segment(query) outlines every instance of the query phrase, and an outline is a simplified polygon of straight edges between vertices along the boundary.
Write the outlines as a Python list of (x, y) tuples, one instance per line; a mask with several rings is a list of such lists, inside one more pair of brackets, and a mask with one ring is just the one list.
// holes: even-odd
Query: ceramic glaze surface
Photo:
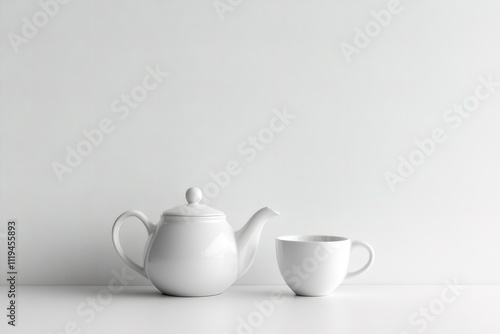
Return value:
[(152, 284), (165, 294), (185, 296), (201, 296), (219, 294), (231, 285), (237, 277), (238, 263), (236, 245), (232, 228), (226, 223), (224, 218), (218, 222), (206, 222), (186, 217), (161, 223), (155, 235), (146, 259), (146, 273)]
[[(276, 242), (277, 252), (277, 258), (280, 271), (285, 282), (297, 295), (306, 296), (323, 296), (331, 294), (345, 279), (356, 276), (364, 272), (370, 268), (374, 259), (374, 252), (372, 247), (366, 243), (357, 241), (352, 241), (346, 238), (330, 236), (288, 236), (277, 238)], [(366, 249), (369, 254), (369, 258), (365, 266), (356, 271), (350, 272), (347, 271), (349, 263), (350, 254), (354, 247), (361, 247)]]
[[(127, 265), (150, 280), (153, 285), (164, 294), (189, 297), (214, 295), (222, 292), (230, 286), (236, 279), (247, 272), (255, 258), (263, 226), (268, 219), (280, 213), (266, 207), (257, 211), (241, 229), (235, 232), (227, 222), (226, 217), (223, 213), (200, 203), (202, 196), (201, 191), (197, 188), (190, 188), (186, 194), (187, 204), (164, 211), (159, 224), (152, 224), (144, 214), (136, 210), (128, 211), (119, 216), (113, 225), (112, 234), (114, 246), (118, 254)], [(148, 232), (148, 236), (143, 264), (137, 263), (127, 256), (121, 245), (119, 237), (119, 229), (128, 217), (136, 217), (143, 223)]]

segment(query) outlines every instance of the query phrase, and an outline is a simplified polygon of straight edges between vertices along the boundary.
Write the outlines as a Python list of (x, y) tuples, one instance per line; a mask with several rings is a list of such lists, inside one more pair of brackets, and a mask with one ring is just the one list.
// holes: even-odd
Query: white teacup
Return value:
[[(369, 244), (358, 241), (352, 241), (348, 238), (322, 235), (300, 235), (296, 236), (283, 236), (276, 239), (278, 265), (281, 273), (286, 283), (296, 295), (305, 296), (323, 296), (331, 294), (346, 278), (350, 278), (358, 275), (364, 272), (370, 268), (374, 260), (374, 250)], [(369, 253), (369, 259), (365, 266), (358, 270), (347, 273), (349, 258), (352, 250), (357, 247), (361, 247), (366, 249)]]

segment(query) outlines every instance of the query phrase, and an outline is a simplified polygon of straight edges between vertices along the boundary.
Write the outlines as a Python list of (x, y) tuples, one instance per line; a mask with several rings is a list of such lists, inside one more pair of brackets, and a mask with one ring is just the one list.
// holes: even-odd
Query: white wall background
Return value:
[[(474, 92), (479, 76), (491, 75), (500, 82), (499, 1), (401, 0), (402, 11), (348, 64), (339, 47), (341, 42), (353, 43), (354, 30), (372, 20), (370, 12), (387, 8), (388, 1), (244, 1), (220, 20), (211, 1), (73, 1), (60, 7), (59, 12), (15, 53), (8, 38), (8, 33), (21, 33), (23, 15), (30, 19), (41, 8), (36, 1), (15, 2), (4, 0), (0, 2), (0, 154), (0, 221), (15, 218), (19, 221), (19, 268), (21, 284), (107, 285), (112, 270), (124, 267), (113, 248), (110, 234), (113, 221), (126, 209), (139, 209), (156, 222), (162, 210), (184, 203), (184, 191), (193, 184), (202, 187), (210, 181), (209, 173), (222, 170), (229, 160), (240, 161), (243, 171), (209, 204), (226, 212), (231, 225), (237, 229), (260, 207), (269, 205), (283, 213), (266, 225), (255, 263), (239, 284), (269, 284), (282, 283), (275, 259), (274, 237), (286, 234), (329, 234), (346, 236), (372, 243), (377, 255), (373, 269), (350, 283), (395, 284), (440, 283), (455, 276), (461, 283), (500, 284), (500, 157), (500, 87), (456, 130), (442, 119), (446, 110)], [(414, 140), (428, 138), (435, 127), (443, 127), (449, 139), (392, 193), (383, 174), (397, 169), (399, 155), (408, 156), (416, 147)], [(50, 165), (54, 161), (64, 162), (67, 144), (73, 147), (84, 138), (80, 131), (97, 127), (102, 118), (110, 118), (115, 127), (82, 163), (59, 182)], [(273, 109), (286, 107), (297, 118), (249, 163), (237, 150), (238, 144), (268, 125)], [(147, 66), (157, 66), (171, 75), (122, 121), (111, 109), (111, 103), (143, 80)], [(128, 251), (139, 258), (146, 234), (141, 225), (130, 220), (122, 236)], [(364, 253), (354, 255), (353, 268), (364, 262)], [(147, 284), (146, 280), (137, 277), (136, 284)]]

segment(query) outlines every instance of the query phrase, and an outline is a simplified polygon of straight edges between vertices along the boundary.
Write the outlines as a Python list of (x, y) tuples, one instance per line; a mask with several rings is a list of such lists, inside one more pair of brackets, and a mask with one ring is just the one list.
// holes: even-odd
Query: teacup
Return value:
[[(320, 235), (299, 235), (295, 236), (284, 236), (276, 238), (277, 254), (277, 259), (281, 274), (286, 283), (296, 295), (303, 296), (323, 296), (331, 294), (345, 279), (359, 275), (369, 269), (373, 263), (374, 259), (374, 250), (370, 245), (364, 242), (354, 241), (343, 237)], [(347, 272), (351, 251), (358, 246), (366, 249), (370, 255), (368, 261), (361, 269), (351, 272)]]

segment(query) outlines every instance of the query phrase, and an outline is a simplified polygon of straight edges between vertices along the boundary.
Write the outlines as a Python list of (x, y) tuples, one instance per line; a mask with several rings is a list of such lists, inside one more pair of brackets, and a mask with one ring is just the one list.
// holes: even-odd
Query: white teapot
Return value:
[[(238, 278), (247, 272), (255, 258), (263, 226), (266, 221), (279, 213), (267, 207), (259, 209), (240, 230), (235, 232), (227, 222), (224, 213), (200, 203), (202, 196), (201, 190), (197, 188), (189, 188), (186, 193), (187, 204), (164, 211), (159, 222), (155, 225), (142, 213), (135, 210), (127, 211), (118, 217), (112, 228), (112, 235), (114, 246), (122, 260), (133, 269), (150, 280), (152, 284), (164, 294), (178, 296), (206, 296), (220, 294)], [(132, 216), (139, 218), (145, 226), (149, 234), (146, 245), (143, 264), (139, 264), (128, 257), (124, 252), (119, 240), (119, 230), (126, 218)]]

